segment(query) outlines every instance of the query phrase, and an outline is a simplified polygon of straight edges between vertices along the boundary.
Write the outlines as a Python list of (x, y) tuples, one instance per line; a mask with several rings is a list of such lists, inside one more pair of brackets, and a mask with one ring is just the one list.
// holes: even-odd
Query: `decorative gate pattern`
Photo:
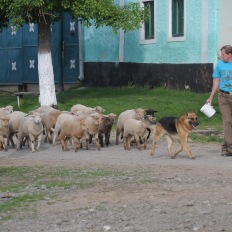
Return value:
[[(3, 29), (0, 33), (0, 85), (19, 85), (39, 82), (38, 75), (38, 60), (37, 56), (38, 48), (38, 28), (37, 24), (32, 23), (28, 25), (25, 25), (17, 30), (13, 27), (8, 27), (7, 29)], [(58, 22), (51, 26), (52, 36), (51, 40), (52, 48), (52, 55), (53, 67), (55, 79), (55, 83), (76, 83), (79, 75), (79, 68), (78, 61), (79, 63), (78, 30), (78, 25), (77, 20), (73, 20), (67, 13), (63, 18), (63, 21)], [(64, 55), (62, 59), (62, 51)]]

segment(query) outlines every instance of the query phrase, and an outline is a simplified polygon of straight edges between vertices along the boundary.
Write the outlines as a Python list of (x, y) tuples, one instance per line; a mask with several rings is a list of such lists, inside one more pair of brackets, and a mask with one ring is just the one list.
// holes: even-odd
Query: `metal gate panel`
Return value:
[[(5, 85), (20, 85), (30, 83), (39, 83), (38, 72), (38, 24), (33, 24), (25, 25), (21, 28), (9, 27), (0, 31), (0, 55), (1, 59), (0, 66), (0, 84)], [(65, 83), (76, 83), (79, 75), (79, 63), (78, 28), (78, 24), (77, 20), (73, 20), (69, 14), (64, 14), (63, 21), (53, 24), (51, 27), (52, 32), (51, 37), (51, 49), (55, 83), (61, 83), (62, 80)], [(60, 78), (62, 74), (63, 78)], [(62, 56), (62, 51), (64, 55)]]
[(5, 51), (6, 55), (5, 57), (6, 61), (6, 68), (5, 75), (6, 73), (5, 79), (5, 83), (10, 84), (14, 84), (19, 85), (17, 84), (22, 84), (22, 49), (19, 49), (13, 48)]
[(4, 49), (6, 46), (6, 28), (5, 28), (1, 30), (0, 33), (0, 49)]
[(5, 74), (6, 68), (6, 56), (5, 52), (6, 54), (5, 50), (0, 48), (0, 58), (1, 56), (0, 68), (1, 72), (0, 70), (0, 84), (2, 85), (6, 83), (6, 72)]
[(61, 55), (61, 51), (62, 35), (61, 31), (62, 29), (61, 22), (57, 22), (53, 24), (51, 28), (52, 31), (51, 36), (51, 45), (52, 55), (52, 59), (54, 74), (54, 79), (55, 83), (60, 83), (61, 79), (61, 70), (62, 66)]
[(24, 46), (23, 49), (23, 83), (39, 83), (38, 76), (38, 50), (37, 46)]
[(69, 14), (65, 14), (65, 16), (63, 20), (63, 27), (64, 53), (63, 73), (64, 78), (63, 82), (66, 83), (77, 83), (77, 78), (79, 75), (79, 54), (78, 33), (78, 21), (73, 19)]
[(22, 48), (22, 29), (21, 27), (19, 28), (14, 27), (16, 26), (11, 26), (7, 28), (6, 33), (6, 48)]
[(33, 23), (29, 23), (31, 24), (25, 24), (23, 27), (23, 83), (39, 83), (38, 72), (38, 25)]
[(25, 24), (23, 27), (23, 45), (26, 46), (35, 46), (35, 48), (38, 44), (38, 25), (33, 23), (28, 24), (30, 25)]

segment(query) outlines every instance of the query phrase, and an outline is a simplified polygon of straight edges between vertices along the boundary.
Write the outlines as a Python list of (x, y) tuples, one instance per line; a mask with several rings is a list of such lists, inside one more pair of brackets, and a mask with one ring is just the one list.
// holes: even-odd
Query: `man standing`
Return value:
[(213, 83), (212, 90), (210, 96), (206, 101), (207, 103), (211, 104), (214, 96), (218, 88), (219, 88), (218, 98), (220, 110), (222, 116), (224, 135), (224, 142), (221, 147), (222, 151), (221, 155), (226, 156), (232, 156), (232, 46), (228, 45), (226, 45), (221, 48), (221, 59), (218, 63), (213, 73)]

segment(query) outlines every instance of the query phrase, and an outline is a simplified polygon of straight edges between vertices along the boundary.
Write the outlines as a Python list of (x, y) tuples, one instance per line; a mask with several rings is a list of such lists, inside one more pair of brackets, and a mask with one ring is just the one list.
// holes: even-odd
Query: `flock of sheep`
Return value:
[[(94, 138), (96, 147), (99, 151), (104, 145), (108, 146), (110, 143), (110, 135), (116, 116), (113, 112), (107, 115), (103, 115), (104, 109), (99, 106), (92, 108), (79, 104), (72, 106), (71, 111), (61, 111), (48, 106), (42, 106), (26, 114), (26, 113), (19, 111), (13, 111), (13, 106), (7, 106), (0, 109), (0, 150), (4, 150), (7, 151), (7, 146), (15, 146), (13, 137), (17, 138), (17, 142), (16, 149), (19, 150), (27, 143), (32, 152), (39, 150), (42, 138), (44, 137), (44, 142), (49, 142), (54, 145), (55, 145), (58, 139), (61, 144), (62, 150), (70, 150), (71, 143), (75, 151), (82, 147), (82, 139), (85, 139), (86, 150)], [(125, 110), (118, 117), (116, 131), (116, 144), (119, 145), (119, 136), (123, 139), (124, 149), (129, 151), (132, 137), (134, 136), (138, 150), (141, 150), (141, 143), (143, 143), (145, 150), (149, 135), (155, 124), (154, 122), (155, 118), (154, 113), (157, 111), (151, 110), (147, 110), (138, 108), (140, 109)], [(34, 146), (37, 141), (37, 147)], [(149, 133), (147, 136), (147, 130)]]

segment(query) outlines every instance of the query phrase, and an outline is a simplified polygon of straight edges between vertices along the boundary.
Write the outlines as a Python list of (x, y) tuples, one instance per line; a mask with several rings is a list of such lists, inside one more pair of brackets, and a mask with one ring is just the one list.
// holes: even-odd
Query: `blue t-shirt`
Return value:
[(220, 60), (216, 66), (216, 67), (213, 73), (213, 78), (220, 78), (219, 90), (220, 89), (221, 89), (228, 92), (232, 92), (232, 62), (225, 62), (222, 60)]

